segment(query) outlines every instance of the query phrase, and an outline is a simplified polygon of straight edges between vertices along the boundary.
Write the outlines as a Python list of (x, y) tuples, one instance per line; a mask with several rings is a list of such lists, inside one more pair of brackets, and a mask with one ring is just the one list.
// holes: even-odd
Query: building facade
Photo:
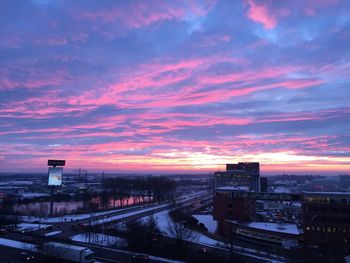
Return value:
[(233, 192), (243, 192), (248, 191), (248, 187), (224, 187), (220, 187), (215, 189), (213, 203), (213, 219), (218, 221), (217, 228), (217, 234), (227, 236), (227, 228), (226, 230), (228, 224), (226, 220), (236, 220), (241, 222), (245, 222), (251, 220), (256, 213), (256, 203), (254, 199), (248, 199), (234, 198)]
[(258, 162), (245, 162), (243, 164), (242, 162), (235, 164), (226, 164), (226, 171), (222, 172), (219, 171), (214, 173), (214, 188), (221, 187), (229, 186), (236, 187), (249, 187), (249, 190), (259, 192), (260, 190), (260, 168)]
[[(213, 213), (213, 218), (218, 221), (218, 226), (217, 230), (218, 234), (227, 237), (233, 234), (244, 236), (248, 238), (265, 240), (266, 242), (279, 243), (284, 246), (286, 240), (287, 244), (295, 244), (295, 240), (303, 240), (307, 247), (321, 248), (324, 252), (327, 249), (337, 251), (344, 254), (350, 253), (350, 192), (303, 192), (299, 194), (256, 192), (250, 192), (247, 187), (218, 187), (214, 192)], [(256, 212), (256, 200), (277, 201), (300, 201), (302, 212), (302, 234), (295, 232), (279, 231), (283, 228), (270, 229), (260, 229), (256, 230), (253, 224)]]
[(303, 225), (305, 243), (311, 246), (324, 247), (333, 247), (333, 249), (339, 249), (350, 253), (350, 193), (340, 192), (304, 192), (302, 198), (302, 203)]

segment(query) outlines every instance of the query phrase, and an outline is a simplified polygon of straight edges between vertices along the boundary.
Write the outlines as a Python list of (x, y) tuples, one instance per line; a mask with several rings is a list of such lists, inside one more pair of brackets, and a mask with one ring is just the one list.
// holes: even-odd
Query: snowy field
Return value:
[(0, 245), (3, 246), (15, 248), (25, 250), (27, 251), (38, 252), (38, 246), (33, 244), (29, 243), (22, 242), (8, 239), (0, 238)]
[(204, 224), (208, 230), (209, 232), (214, 234), (216, 230), (217, 226), (217, 221), (213, 220), (213, 216), (211, 215), (193, 215), (199, 222)]
[[(253, 249), (238, 246), (234, 246), (235, 253), (269, 262), (284, 262), (285, 258), (275, 255), (267, 254), (266, 252), (260, 251)], [(201, 244), (206, 246), (220, 249), (225, 250), (229, 249), (228, 245), (221, 241), (210, 238), (203, 234), (195, 231), (197, 237), (196, 241), (188, 240), (194, 243)], [(168, 230), (169, 226), (168, 222), (173, 223), (169, 215), (169, 210), (156, 213), (153, 216), (161, 232), (165, 235), (171, 237)], [(206, 221), (213, 225), (213, 224), (208, 217), (204, 217), (204, 220), (208, 220)], [(145, 217), (141, 220), (145, 222), (150, 217)]]
[(86, 243), (90, 243), (103, 246), (116, 246), (121, 248), (127, 246), (127, 240), (119, 237), (113, 236), (97, 233), (90, 233), (90, 238), (88, 233), (83, 233), (85, 234), (79, 234), (72, 237), (71, 238), (72, 241), (74, 241)]
[(272, 231), (277, 232), (290, 234), (299, 235), (299, 231), (296, 225), (294, 224), (280, 224), (274, 223), (256, 222), (252, 222), (247, 225), (250, 227), (258, 229)]
[(55, 231), (47, 233), (44, 235), (47, 237), (48, 236), (52, 236), (62, 233), (62, 231)]

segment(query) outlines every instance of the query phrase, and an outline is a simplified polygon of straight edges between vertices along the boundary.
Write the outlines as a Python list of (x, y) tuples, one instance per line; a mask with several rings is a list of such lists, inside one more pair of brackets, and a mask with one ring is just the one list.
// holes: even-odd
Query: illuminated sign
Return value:
[(48, 160), (48, 166), (65, 166), (65, 160)]
[(51, 186), (58, 186), (62, 185), (62, 182), (63, 168), (57, 167), (51, 167), (49, 168), (48, 185)]

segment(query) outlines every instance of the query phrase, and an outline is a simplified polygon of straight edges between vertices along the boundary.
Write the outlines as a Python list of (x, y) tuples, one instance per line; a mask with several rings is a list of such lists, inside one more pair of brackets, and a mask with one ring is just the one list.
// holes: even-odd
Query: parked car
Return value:
[(134, 255), (133, 258), (133, 262), (138, 263), (143, 263), (150, 262), (150, 260), (149, 256), (141, 254), (137, 254), (139, 255)]
[(0, 234), (6, 234), (7, 233), (7, 229), (3, 228), (0, 229)]
[(34, 255), (30, 253), (26, 252), (24, 252), (24, 251), (20, 253), (20, 257), (22, 261), (27, 262), (35, 262), (36, 259)]

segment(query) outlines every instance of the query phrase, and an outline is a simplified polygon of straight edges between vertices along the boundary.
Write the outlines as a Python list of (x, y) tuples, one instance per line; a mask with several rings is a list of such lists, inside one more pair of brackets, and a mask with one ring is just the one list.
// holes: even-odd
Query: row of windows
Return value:
[(350, 213), (350, 208), (341, 208), (343, 209), (339, 208), (331, 207), (332, 208), (324, 207), (312, 207), (307, 209), (308, 211), (321, 212), (326, 212), (343, 213), (341, 214), (346, 213)]
[(254, 232), (248, 231), (250, 230), (237, 229), (234, 231), (238, 234), (249, 237), (257, 239), (260, 239), (266, 241), (274, 242), (279, 243), (281, 242), (281, 238), (279, 237), (262, 234)]
[(320, 217), (317, 215), (313, 215), (315, 216), (309, 216), (305, 217), (306, 221), (320, 222), (325, 223), (327, 222), (332, 223), (349, 223), (350, 225), (350, 218), (346, 218), (328, 217)]
[(304, 197), (304, 202), (309, 203), (318, 203), (335, 204), (350, 204), (350, 199), (349, 197), (341, 198), (331, 198), (313, 197)]
[(306, 230), (309, 231), (325, 232), (334, 233), (339, 232), (346, 233), (350, 233), (350, 228), (333, 227), (327, 226), (329, 227), (321, 226), (323, 227), (319, 226), (315, 227), (316, 226), (306, 226)]

